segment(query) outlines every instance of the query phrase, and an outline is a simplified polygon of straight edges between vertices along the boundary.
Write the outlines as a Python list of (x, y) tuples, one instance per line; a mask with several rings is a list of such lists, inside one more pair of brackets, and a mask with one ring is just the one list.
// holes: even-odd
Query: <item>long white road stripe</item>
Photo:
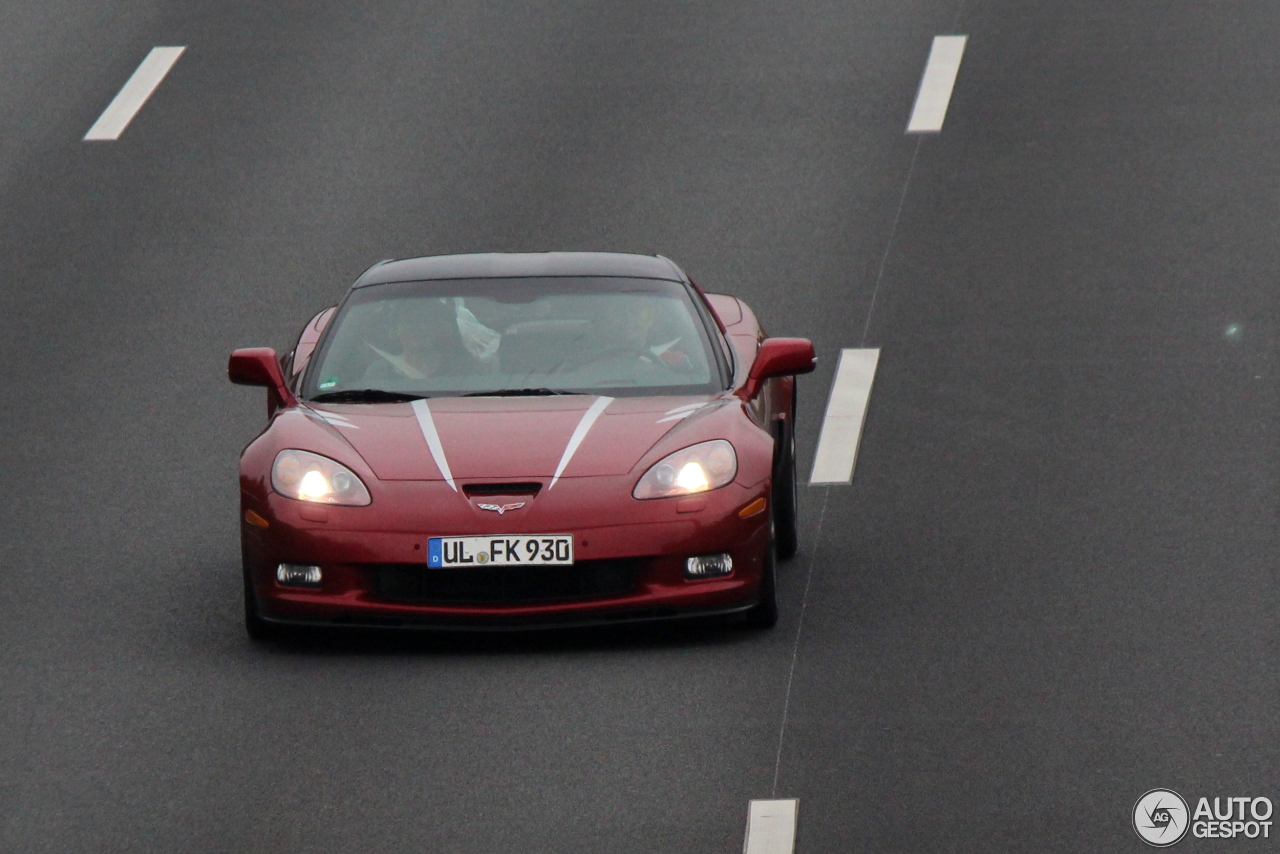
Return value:
[(881, 351), (877, 349), (843, 349), (837, 367), (819, 439), (810, 480), (811, 484), (851, 483), (852, 477), (872, 385)]
[(965, 47), (967, 36), (936, 36), (933, 41), (913, 110), (906, 133), (935, 132), (941, 131)]
[(182, 47), (154, 47), (99, 118), (84, 136), (83, 140), (116, 140), (162, 81), (186, 48)]
[(750, 800), (748, 820), (744, 845), (744, 854), (793, 854), (797, 821), (798, 799), (777, 800)]

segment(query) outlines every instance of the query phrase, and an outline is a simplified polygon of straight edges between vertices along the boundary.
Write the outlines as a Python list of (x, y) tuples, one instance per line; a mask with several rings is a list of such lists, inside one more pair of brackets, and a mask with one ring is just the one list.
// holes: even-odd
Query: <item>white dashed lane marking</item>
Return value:
[(820, 434), (810, 479), (810, 484), (847, 484), (851, 482), (859, 444), (879, 357), (880, 349), (843, 349), (840, 356)]
[(907, 129), (907, 133), (940, 132), (942, 128), (968, 36), (936, 36), (933, 41), (910, 120)]
[(797, 821), (798, 799), (780, 799), (776, 800), (751, 800), (749, 806), (749, 812), (743, 854), (793, 854)]
[(154, 47), (99, 118), (82, 139), (87, 141), (116, 140), (159, 85), (184, 51), (186, 47)]

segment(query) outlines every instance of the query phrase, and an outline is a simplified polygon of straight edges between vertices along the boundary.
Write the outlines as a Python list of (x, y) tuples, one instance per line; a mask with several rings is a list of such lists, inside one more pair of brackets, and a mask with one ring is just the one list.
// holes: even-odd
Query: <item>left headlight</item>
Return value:
[(733, 481), (737, 471), (736, 452), (727, 440), (713, 440), (688, 447), (667, 456), (648, 469), (638, 482), (632, 496), (637, 499), (650, 499), (701, 493), (722, 487)]
[(371, 497), (366, 487), (357, 475), (341, 464), (324, 456), (297, 449), (286, 449), (277, 454), (272, 469), (272, 485), (276, 492), (290, 498), (311, 502), (337, 505), (362, 506), (371, 504)]

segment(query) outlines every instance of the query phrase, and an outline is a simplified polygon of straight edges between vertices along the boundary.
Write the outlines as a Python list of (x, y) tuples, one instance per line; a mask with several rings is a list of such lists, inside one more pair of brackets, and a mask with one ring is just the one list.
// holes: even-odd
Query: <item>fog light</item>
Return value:
[(319, 587), (322, 582), (322, 572), (319, 566), (287, 564), (280, 564), (277, 569), (277, 581), (283, 585), (305, 587)]
[(727, 553), (686, 558), (685, 577), (703, 579), (723, 576), (731, 573), (733, 564), (731, 556)]

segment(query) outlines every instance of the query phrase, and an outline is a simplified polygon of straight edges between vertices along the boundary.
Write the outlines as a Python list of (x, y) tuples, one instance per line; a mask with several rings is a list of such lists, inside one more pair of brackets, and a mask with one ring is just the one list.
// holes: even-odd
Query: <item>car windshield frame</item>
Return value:
[[(323, 387), (322, 370), (344, 323), (358, 307), (383, 300), (414, 298), (482, 298), (513, 306), (531, 304), (552, 295), (577, 294), (644, 295), (678, 299), (687, 313), (688, 324), (697, 337), (698, 358), (705, 361), (707, 380), (683, 384), (583, 385), (564, 384), (555, 374), (536, 374), (532, 381), (511, 384), (511, 396), (529, 396), (531, 391), (544, 387), (557, 394), (580, 394), (619, 397), (714, 395), (731, 388), (731, 364), (720, 330), (700, 294), (687, 282), (661, 278), (575, 275), (563, 276), (492, 277), (415, 280), (354, 286), (347, 292), (321, 335), (297, 386), (298, 396), (306, 402), (333, 392), (333, 386)], [(503, 383), (494, 388), (430, 389), (391, 388), (387, 391), (419, 393), (424, 397), (500, 397)], [(528, 287), (542, 282), (542, 287), (526, 296), (519, 293), (522, 285)], [(354, 377), (351, 388), (358, 387)]]

